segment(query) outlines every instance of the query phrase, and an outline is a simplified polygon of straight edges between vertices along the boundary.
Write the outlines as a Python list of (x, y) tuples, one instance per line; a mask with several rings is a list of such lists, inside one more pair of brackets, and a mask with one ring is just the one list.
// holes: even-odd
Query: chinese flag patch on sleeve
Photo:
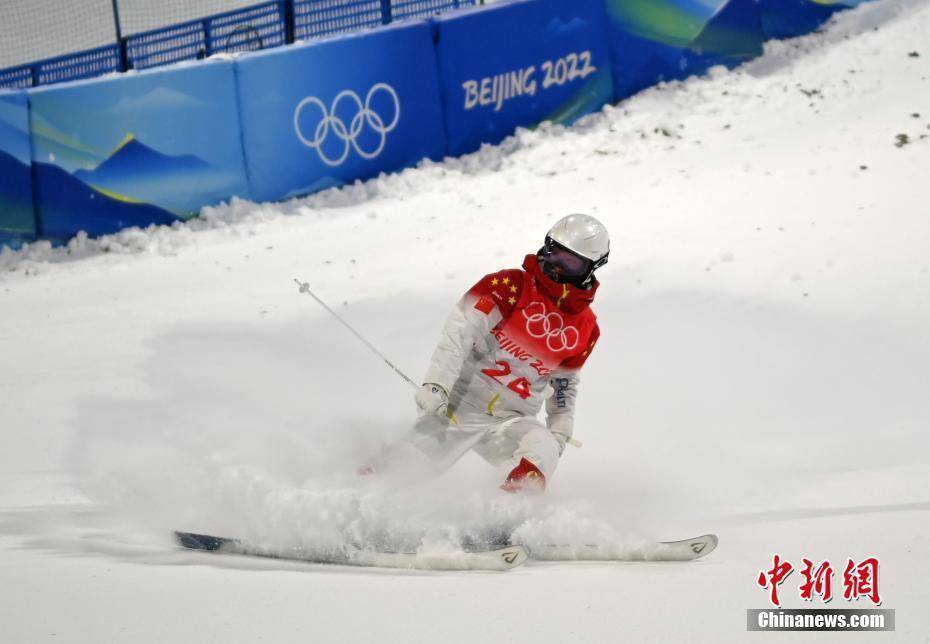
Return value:
[(480, 311), (486, 315), (489, 315), (493, 309), (494, 305), (492, 301), (486, 298), (482, 297), (475, 303), (474, 308)]

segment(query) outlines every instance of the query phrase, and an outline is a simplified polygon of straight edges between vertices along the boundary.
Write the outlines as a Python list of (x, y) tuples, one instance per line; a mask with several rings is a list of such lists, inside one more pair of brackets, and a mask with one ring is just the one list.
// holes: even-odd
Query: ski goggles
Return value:
[(581, 277), (590, 274), (595, 267), (594, 262), (571, 251), (550, 238), (546, 238), (541, 254), (542, 258), (549, 266), (553, 272), (568, 277)]

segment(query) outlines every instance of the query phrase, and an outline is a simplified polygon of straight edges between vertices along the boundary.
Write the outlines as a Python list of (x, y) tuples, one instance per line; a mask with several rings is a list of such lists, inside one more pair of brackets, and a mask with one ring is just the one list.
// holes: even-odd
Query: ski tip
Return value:
[(662, 550), (653, 555), (646, 557), (647, 560), (671, 561), (693, 561), (707, 556), (715, 550), (719, 542), (717, 535), (713, 534), (707, 534), (684, 540), (661, 542)]
[(501, 570), (507, 570), (518, 567), (527, 561), (529, 554), (523, 546), (519, 545), (516, 545), (494, 551), (502, 563)]
[(697, 559), (705, 557), (715, 550), (719, 543), (718, 535), (712, 534), (707, 534), (688, 540), (688, 546), (693, 554), (692, 559)]

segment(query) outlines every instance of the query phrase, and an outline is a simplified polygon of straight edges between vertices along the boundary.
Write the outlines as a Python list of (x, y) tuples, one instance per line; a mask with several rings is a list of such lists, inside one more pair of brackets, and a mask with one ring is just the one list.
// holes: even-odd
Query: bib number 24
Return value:
[(516, 393), (523, 399), (529, 398), (531, 394), (529, 381), (523, 377), (517, 377), (506, 383), (501, 379), (512, 374), (511, 366), (509, 362), (501, 360), (496, 362), (498, 368), (491, 368), (483, 369), (482, 372), (499, 384), (505, 385), (510, 389)]

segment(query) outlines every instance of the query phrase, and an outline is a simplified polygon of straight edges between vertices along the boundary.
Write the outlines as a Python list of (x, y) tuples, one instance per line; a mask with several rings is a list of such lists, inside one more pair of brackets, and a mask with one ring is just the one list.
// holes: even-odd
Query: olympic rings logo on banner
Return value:
[[(350, 90), (344, 90), (337, 95), (329, 108), (318, 98), (314, 96), (305, 97), (298, 105), (293, 118), (295, 131), (300, 142), (307, 147), (316, 150), (321, 160), (326, 164), (333, 167), (339, 166), (347, 159), (352, 148), (364, 159), (371, 160), (380, 155), (386, 145), (387, 134), (394, 130), (399, 122), (401, 110), (399, 98), (394, 88), (385, 83), (376, 83), (369, 91), (363, 103), (359, 95)], [(312, 138), (307, 138), (301, 127), (301, 113), (309, 106), (317, 107), (321, 115)], [(393, 101), (394, 113), (390, 122), (386, 123), (383, 116), (373, 109), (372, 101), (379, 92), (385, 93)], [(373, 130), (380, 139), (376, 148), (370, 151), (363, 149), (357, 140), (367, 126)], [(323, 150), (323, 145), (331, 134), (342, 142), (342, 152), (337, 158)], [(343, 101), (354, 103), (356, 113), (348, 124), (336, 113)]]
[(574, 349), (578, 344), (580, 337), (579, 331), (574, 326), (565, 326), (564, 320), (558, 312), (546, 313), (545, 306), (539, 302), (533, 302), (522, 311), (526, 321), (526, 330), (534, 338), (545, 338), (547, 347), (553, 352), (568, 351)]

